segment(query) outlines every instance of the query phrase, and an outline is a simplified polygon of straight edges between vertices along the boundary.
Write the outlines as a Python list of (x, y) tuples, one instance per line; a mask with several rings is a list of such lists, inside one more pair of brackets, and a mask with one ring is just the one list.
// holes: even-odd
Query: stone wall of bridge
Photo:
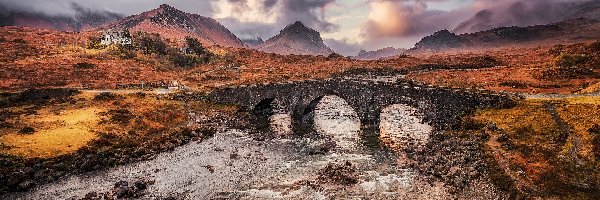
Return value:
[(267, 109), (271, 102), (277, 102), (279, 108), (287, 110), (292, 114), (293, 121), (298, 125), (310, 124), (311, 114), (322, 96), (333, 95), (341, 97), (356, 111), (364, 126), (378, 125), (379, 115), (385, 107), (396, 104), (403, 104), (416, 108), (425, 117), (425, 121), (438, 129), (443, 129), (456, 125), (459, 121), (460, 117), (479, 108), (493, 107), (500, 108), (513, 106), (518, 96), (505, 93), (496, 93), (480, 90), (465, 90), (421, 85), (406, 81), (393, 82), (381, 82), (366, 80), (336, 78), (334, 79), (276, 83), (225, 88), (213, 91), (207, 98), (212, 101), (222, 103), (230, 103), (240, 105), (242, 109), (250, 112), (258, 110), (257, 105), (262, 104), (260, 109)]

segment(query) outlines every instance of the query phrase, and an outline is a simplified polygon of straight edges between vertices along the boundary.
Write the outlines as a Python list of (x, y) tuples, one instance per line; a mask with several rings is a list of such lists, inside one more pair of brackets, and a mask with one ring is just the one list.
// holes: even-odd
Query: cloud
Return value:
[(327, 44), (331, 49), (340, 54), (346, 56), (356, 56), (360, 50), (375, 51), (387, 47), (406, 48), (411, 47), (422, 37), (418, 36), (411, 36), (409, 37), (396, 37), (376, 38), (358, 43), (350, 40), (346, 38), (342, 39), (324, 39), (325, 44)]
[(243, 23), (246, 22), (254, 23), (258, 22), (263, 23), (275, 23), (280, 13), (276, 12), (279, 9), (273, 9), (277, 6), (277, 1), (275, 0), (266, 1), (262, 0), (227, 0), (223, 1), (214, 2), (212, 6), (216, 14), (212, 15), (216, 18), (225, 19), (229, 18)]
[[(306, 25), (322, 33), (326, 42), (332, 49), (345, 55), (354, 55), (361, 47), (367, 50), (376, 50), (387, 46), (402, 47), (410, 47), (422, 37), (442, 29), (453, 29), (466, 20), (473, 17), (476, 13), (485, 9), (490, 13), (484, 19), (465, 28), (468, 32), (501, 26), (544, 24), (562, 20), (583, 6), (586, 0), (151, 0), (102, 0), (0, 0), (0, 3), (9, 10), (36, 12), (52, 15), (73, 15), (77, 13), (71, 4), (76, 3), (82, 7), (101, 11), (105, 10), (125, 15), (136, 14), (156, 8), (161, 4), (166, 3), (186, 12), (215, 18), (240, 38), (245, 39), (260, 37), (266, 39), (275, 35), (287, 25), (296, 21), (301, 21)], [(9, 13), (1, 9), (0, 12)]]
[(104, 0), (100, 1), (96, 0), (0, 0), (0, 4), (12, 11), (18, 11), (35, 12), (50, 15), (73, 15), (77, 13), (71, 5), (76, 4), (84, 8), (101, 11), (108, 11), (118, 13), (124, 15), (131, 15), (136, 14), (156, 8), (161, 4), (166, 3), (186, 12), (192, 13), (196, 13), (207, 16), (211, 16), (213, 12), (211, 5), (215, 0), (189, 1), (191, 0), (155, 0), (151, 1), (145, 0), (129, 0), (125, 1), (121, 0)]
[(157, 8), (161, 4), (165, 3), (189, 13), (193, 13), (215, 18), (237, 35), (243, 39), (260, 37), (267, 39), (275, 35), (287, 25), (296, 21), (301, 21), (306, 25), (321, 32), (337, 30), (337, 26), (324, 18), (327, 7), (335, 2), (335, 0), (203, 0), (199, 1), (187, 0), (130, 0), (126, 1), (118, 0), (54, 0), (50, 1), (32, 0), (0, 0), (0, 4), (9, 11), (16, 11), (37, 12), (49, 15), (72, 16), (78, 13), (73, 8), (73, 4), (89, 9), (115, 12), (124, 15), (133, 15)]
[(214, 11), (214, 16), (227, 27), (228, 27), (242, 39), (255, 38), (259, 36), (266, 39), (275, 35), (287, 25), (297, 21), (301, 21), (306, 25), (318, 31), (331, 31), (336, 30), (337, 26), (330, 22), (326, 21), (324, 16), (327, 7), (335, 2), (335, 0), (222, 0), (224, 1), (213, 2), (212, 6)]
[(466, 16), (470, 15), (472, 11), (463, 8), (450, 11), (437, 10), (428, 8), (427, 1), (421, 1), (417, 0), (413, 1), (403, 0), (372, 0), (370, 3), (371, 10), (369, 15), (369, 19), (362, 27), (362, 31), (361, 36), (368, 40), (376, 38), (387, 37), (395, 38), (416, 36), (430, 33), (438, 30), (450, 28), (464, 20)]
[(335, 0), (281, 0), (284, 4), (284, 10), (285, 16), (281, 19), (288, 24), (298, 20), (311, 27), (314, 29), (322, 31), (331, 31), (337, 27), (333, 24), (324, 20), (324, 16), (326, 11), (326, 7), (331, 4), (335, 2)]
[(600, 0), (586, 1), (549, 0), (536, 0), (520, 1), (514, 0), (495, 2), (481, 0), (475, 5), (484, 9), (465, 23), (460, 25), (454, 32), (463, 33), (481, 31), (497, 27), (510, 26), (527, 26), (539, 24), (546, 24), (561, 21), (576, 15), (582, 8), (590, 7), (592, 5), (599, 6)]
[(237, 19), (233, 18), (223, 18), (217, 20), (226, 27), (240, 39), (252, 39), (261, 38), (265, 40), (272, 36), (276, 35), (283, 28), (276, 24), (257, 22), (242, 22)]
[(23, 0), (18, 1), (4, 0), (0, 0), (0, 5), (8, 12), (16, 11), (19, 12), (23, 12), (40, 13), (50, 15), (74, 15), (76, 12), (73, 10), (72, 5), (73, 2), (63, 1), (45, 1)]
[(324, 43), (337, 53), (346, 56), (355, 56), (364, 47), (360, 44), (351, 42), (346, 39), (337, 40), (335, 39), (324, 39)]
[[(370, 11), (367, 21), (361, 25), (361, 31), (360, 36), (363, 46), (376, 46), (383, 47), (387, 44), (380, 41), (401, 41), (402, 45), (398, 43), (394, 44), (406, 47), (406, 42), (411, 38), (416, 38), (411, 45), (419, 39), (442, 29), (452, 30), (470, 18), (475, 19), (461, 27), (457, 32), (461, 33), (479, 31), (504, 26), (525, 26), (558, 22), (576, 14), (580, 9), (591, 6), (591, 1), (596, 6), (600, 4), (600, 0), (491, 0), (473, 0), (469, 2), (461, 0), (368, 0)], [(438, 6), (447, 4), (460, 5), (450, 9)], [(437, 8), (431, 5), (438, 5)]]

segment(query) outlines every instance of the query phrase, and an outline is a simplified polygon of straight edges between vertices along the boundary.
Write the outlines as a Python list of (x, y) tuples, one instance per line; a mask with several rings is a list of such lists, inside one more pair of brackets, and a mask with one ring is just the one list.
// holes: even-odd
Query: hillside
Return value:
[(182, 43), (184, 38), (188, 36), (199, 38), (200, 42), (206, 45), (218, 45), (228, 47), (244, 47), (244, 43), (226, 28), (214, 19), (194, 14), (186, 13), (163, 3), (159, 8), (136, 15), (130, 16), (118, 21), (102, 27), (101, 29), (127, 29), (134, 33), (139, 31), (153, 33), (158, 33), (163, 37), (178, 43)]
[(129, 84), (170, 82), (176, 80), (196, 90), (202, 91), (207, 89), (229, 85), (249, 84), (318, 78), (324, 78), (351, 68), (356, 65), (372, 67), (416, 65), (417, 58), (408, 58), (400, 60), (372, 61), (358, 61), (342, 57), (329, 58), (320, 56), (300, 55), (278, 55), (245, 48), (225, 48), (211, 47), (206, 49), (215, 54), (209, 63), (196, 65), (190, 68), (184, 68), (173, 65), (170, 55), (146, 55), (139, 50), (132, 51), (130, 55), (125, 56), (117, 49), (111, 48), (89, 49), (86, 41), (96, 32), (87, 32), (77, 33), (35, 29), (24, 27), (0, 27), (0, 51), (7, 53), (0, 55), (0, 86), (0, 90), (8, 91), (19, 90), (26, 88), (65, 88), (114, 89), (119, 84)]
[(576, 19), (572, 19), (546, 25), (539, 25), (523, 27), (501, 27), (479, 32), (457, 35), (446, 30), (437, 32), (420, 40), (410, 52), (433, 50), (435, 51), (460, 48), (465, 49), (499, 48), (504, 47), (520, 47), (542, 45), (569, 44), (581, 42), (588, 42), (600, 39), (600, 35), (596, 34), (600, 31), (600, 20), (581, 18)]

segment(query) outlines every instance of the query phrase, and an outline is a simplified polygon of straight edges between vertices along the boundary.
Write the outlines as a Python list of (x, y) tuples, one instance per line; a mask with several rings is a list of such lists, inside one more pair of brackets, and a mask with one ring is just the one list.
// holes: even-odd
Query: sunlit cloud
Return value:
[(227, 18), (231, 18), (236, 19), (241, 22), (248, 22), (271, 23), (275, 23), (279, 17), (282, 13), (278, 12), (281, 8), (282, 4), (276, 1), (273, 5), (265, 6), (265, 0), (246, 0), (244, 1), (240, 1), (236, 3), (232, 3), (231, 1), (223, 1), (213, 2), (213, 9), (214, 13), (213, 17), (219, 19)]

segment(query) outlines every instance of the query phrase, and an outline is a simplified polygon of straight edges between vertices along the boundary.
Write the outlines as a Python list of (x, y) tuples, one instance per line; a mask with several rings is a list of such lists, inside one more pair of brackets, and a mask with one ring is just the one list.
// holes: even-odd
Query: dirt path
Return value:
[(571, 134), (571, 129), (565, 121), (561, 119), (557, 111), (556, 112), (556, 107), (554, 104), (550, 103), (546, 103), (544, 107), (545, 107), (546, 111), (552, 116), (552, 118), (556, 124), (559, 128), (560, 132), (561, 132), (558, 140), (563, 145)]
[(580, 152), (583, 145), (583, 140), (580, 134), (573, 132), (571, 126), (561, 118), (554, 104), (549, 103), (545, 105), (547, 111), (552, 117), (559, 129), (561, 133), (559, 137), (559, 141), (561, 145), (564, 145), (570, 137), (572, 140), (572, 146), (568, 149), (568, 153), (569, 157), (577, 162), (577, 163), (582, 164), (584, 161), (578, 156), (578, 152)]

